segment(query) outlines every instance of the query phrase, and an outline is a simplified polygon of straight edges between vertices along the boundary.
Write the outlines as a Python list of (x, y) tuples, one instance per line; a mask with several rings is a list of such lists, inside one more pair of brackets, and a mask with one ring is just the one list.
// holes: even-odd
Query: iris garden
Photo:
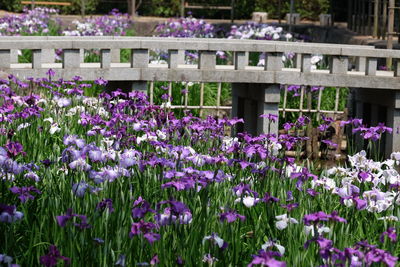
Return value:
[[(303, 116), (287, 121), (283, 127), (292, 134), (275, 135), (267, 133), (257, 136), (241, 133), (231, 137), (226, 133), (243, 122), (242, 118), (214, 117), (198, 117), (190, 111), (182, 112), (177, 116), (166, 105), (173, 97), (160, 87), (163, 96), (161, 106), (150, 105), (146, 94), (121, 90), (111, 92), (106, 90), (107, 81), (101, 78), (89, 83), (76, 76), (73, 80), (54, 80), (54, 70), (49, 70), (46, 77), (22, 81), (12, 76), (0, 81), (0, 265), (9, 266), (143, 266), (147, 265), (178, 266), (396, 266), (400, 249), (397, 240), (400, 218), (399, 175), (400, 153), (395, 152), (386, 160), (368, 151), (358, 151), (348, 157), (343, 166), (324, 168), (301, 158), (299, 152), (306, 137), (295, 134), (307, 127), (310, 118)], [(393, 130), (383, 125), (368, 127), (360, 119), (350, 119), (340, 123), (355, 135), (359, 135), (372, 145)], [(190, 19), (179, 22), (170, 22), (157, 28), (160, 33), (168, 28), (188, 30), (192, 24), (201, 26), (201, 32), (208, 34), (213, 30), (202, 21)], [(266, 39), (293, 38), (279, 29), (272, 27), (253, 31), (257, 37)], [(25, 23), (28, 30), (33, 29), (39, 34), (52, 31), (42, 9), (43, 24), (25, 14), (34, 24)], [(232, 29), (235, 36), (251, 35), (252, 25)], [(334, 122), (331, 118), (322, 117), (319, 127), (323, 132)], [(86, 21), (85, 27), (76, 22), (76, 33), (96, 28)], [(8, 23), (4, 35), (15, 31), (7, 19), (0, 26)], [(265, 113), (271, 124), (277, 123), (277, 117)], [(123, 25), (106, 18), (97, 20), (114, 25)], [(124, 26), (117, 26), (112, 32), (126, 33)], [(114, 13), (113, 18), (124, 16)], [(295, 152), (291, 158), (289, 151)]]

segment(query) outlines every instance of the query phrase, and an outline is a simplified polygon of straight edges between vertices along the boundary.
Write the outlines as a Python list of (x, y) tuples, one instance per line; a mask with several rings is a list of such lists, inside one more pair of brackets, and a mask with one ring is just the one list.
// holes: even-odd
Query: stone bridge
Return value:
[[(252, 133), (267, 132), (268, 126), (265, 119), (258, 116), (262, 114), (278, 114), (278, 107), (280, 99), (280, 85), (287, 84), (314, 86), (347, 87), (357, 89), (353, 103), (352, 116), (362, 118), (369, 123), (385, 122), (395, 130), (392, 136), (386, 136), (385, 149), (387, 153), (393, 150), (400, 150), (400, 90), (400, 50), (387, 50), (364, 46), (293, 42), (246, 40), (167, 38), (144, 37), (0, 37), (0, 70), (17, 76), (22, 79), (29, 77), (45, 77), (47, 69), (51, 68), (56, 71), (56, 78), (69, 79), (79, 74), (84, 80), (92, 80), (101, 77), (110, 81), (131, 81), (134, 90), (147, 90), (147, 81), (222, 82), (232, 83), (233, 107), (231, 115), (250, 118), (246, 121), (245, 129)], [(149, 51), (167, 51), (169, 64), (149, 64)], [(328, 59), (328, 67), (325, 71), (312, 69), (311, 59), (313, 54), (324, 55)], [(216, 51), (228, 51), (234, 53), (233, 65), (217, 65)], [(82, 50), (98, 49), (100, 56), (99, 63), (83, 63)], [(32, 50), (32, 63), (19, 64), (15, 59), (15, 51), (24, 49)], [(249, 53), (266, 53), (265, 65), (261, 67), (249, 65)], [(289, 52), (297, 54), (295, 68), (283, 68), (282, 55)], [(185, 51), (198, 51), (198, 64), (185, 64)], [(121, 48), (131, 50), (129, 63), (121, 63), (119, 57)], [(394, 61), (393, 70), (379, 70), (378, 62), (386, 62), (387, 58)], [(54, 62), (54, 49), (63, 49), (61, 62)], [(277, 123), (270, 130), (277, 133)]]

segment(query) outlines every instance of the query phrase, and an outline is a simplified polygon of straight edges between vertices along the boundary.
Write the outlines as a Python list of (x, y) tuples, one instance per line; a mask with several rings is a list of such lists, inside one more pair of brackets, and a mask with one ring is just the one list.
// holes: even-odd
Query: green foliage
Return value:
[(63, 10), (65, 13), (72, 14), (81, 14), (82, 3), (84, 3), (85, 10), (85, 14), (93, 14), (97, 13), (97, 8), (99, 4), (99, 0), (70, 0), (67, 2), (72, 2), (72, 5), (67, 7), (64, 7)]
[[(279, 0), (235, 0), (235, 19), (249, 19), (254, 11), (268, 12), (271, 18), (278, 18), (278, 6)], [(154, 16), (169, 17), (180, 16), (180, 0), (148, 0), (141, 5), (138, 11), (140, 15), (149, 16)], [(295, 0), (295, 11), (301, 14), (303, 18), (314, 19), (318, 19), (319, 14), (328, 12), (330, 0)], [(127, 12), (127, 4), (123, 3), (116, 3), (112, 5), (105, 3), (100, 4), (99, 0), (85, 0), (85, 14), (99, 14), (106, 13), (113, 8), (118, 8), (123, 12)], [(191, 12), (196, 17), (200, 17), (220, 19), (223, 18), (230, 19), (230, 10), (212, 10), (206, 9), (202, 10), (186, 9), (186, 13)], [(61, 11), (61, 13), (72, 14), (81, 14), (81, 0), (61, 0), (65, 2), (72, 2), (72, 6), (63, 7), (57, 6), (53, 6)], [(16, 12), (21, 10), (20, 0), (0, 0), (0, 7), (3, 9)], [(190, 0), (189, 3), (194, 4), (225, 6), (231, 6), (231, 0)], [(281, 0), (281, 18), (284, 18), (285, 14), (289, 12), (290, 0)], [(55, 1), (53, 0), (42, 0), (45, 1)]]
[(20, 0), (0, 0), (0, 10), (2, 9), (10, 11), (21, 11), (22, 6), (21, 8)]
[[(327, 13), (329, 9), (329, 0), (295, 0), (295, 12), (300, 13), (303, 18), (314, 19), (318, 19), (319, 14), (323, 13)], [(281, 18), (285, 17), (286, 13), (290, 12), (290, 0), (255, 0), (255, 11), (269, 12), (270, 17), (274, 18), (278, 18), (279, 14), (278, 5), (279, 7), (279, 1), (281, 1)]]

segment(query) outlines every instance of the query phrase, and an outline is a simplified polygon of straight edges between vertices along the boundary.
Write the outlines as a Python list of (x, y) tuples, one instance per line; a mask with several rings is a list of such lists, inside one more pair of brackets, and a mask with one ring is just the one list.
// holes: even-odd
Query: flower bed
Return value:
[[(380, 162), (367, 159), (366, 152), (361, 152), (349, 158), (349, 165), (322, 171), (310, 165), (303, 166), (293, 158), (285, 156), (285, 151), (294, 150), (302, 138), (290, 135), (275, 136), (271, 135), (251, 136), (243, 133), (233, 138), (224, 135), (225, 129), (242, 123), (242, 119), (216, 119), (209, 117), (202, 119), (186, 114), (178, 119), (168, 109), (150, 106), (144, 94), (119, 91), (103, 93), (96, 97), (84, 97), (84, 90), (91, 86), (76, 77), (71, 81), (52, 81), (53, 71), (48, 71), (49, 77), (22, 82), (13, 77), (0, 83), (0, 178), (0, 264), (27, 266), (54, 266), (62, 261), (73, 266), (92, 265), (96, 266), (181, 265), (256, 266), (332, 266), (336, 265), (367, 266), (375, 264), (395, 267), (400, 250), (396, 234), (399, 229), (399, 194), (400, 176), (396, 169), (400, 159), (398, 153), (394, 153), (391, 159)], [(360, 121), (343, 122), (358, 128), (366, 139), (377, 140), (387, 128), (380, 126), (372, 130), (360, 126)], [(307, 122), (304, 118), (286, 127), (295, 129), (303, 127)], [(95, 83), (103, 87), (107, 82), (99, 78)], [(268, 116), (271, 124), (277, 119), (273, 116)]]

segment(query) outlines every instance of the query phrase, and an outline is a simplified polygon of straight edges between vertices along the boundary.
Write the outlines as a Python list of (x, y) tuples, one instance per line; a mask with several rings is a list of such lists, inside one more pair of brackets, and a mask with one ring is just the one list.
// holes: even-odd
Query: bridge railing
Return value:
[[(85, 80), (94, 80), (100, 77), (110, 81), (132, 81), (135, 89), (146, 90), (149, 82), (151, 95), (151, 84), (158, 81), (174, 82), (225, 83), (232, 83), (232, 116), (244, 117), (245, 123), (243, 130), (251, 133), (278, 132), (278, 125), (269, 126), (267, 119), (260, 115), (285, 113), (294, 111), (320, 114), (324, 113), (320, 105), (316, 108), (310, 107), (307, 102), (304, 88), (308, 86), (345, 87), (362, 89), (355, 92), (354, 116), (365, 117), (368, 113), (370, 118), (365, 120), (373, 125), (384, 119), (389, 127), (399, 128), (392, 137), (386, 137), (386, 152), (400, 149), (400, 50), (385, 50), (362, 46), (272, 41), (211, 39), (186, 39), (139, 37), (1, 37), (0, 42), (0, 70), (13, 74), (22, 79), (29, 77), (44, 77), (50, 67), (56, 71), (56, 78), (70, 79), (79, 75)], [(296, 109), (280, 106), (281, 92), (281, 85), (300, 85), (300, 107)], [(12, 60), (14, 50), (32, 50), (32, 62), (21, 64)], [(150, 51), (167, 51), (167, 64), (150, 64)], [(234, 59), (231, 64), (219, 65), (216, 56), (217, 51), (230, 51)], [(99, 61), (92, 63), (85, 62), (81, 55), (83, 50), (96, 50), (100, 55)], [(326, 60), (326, 69), (314, 69), (311, 57), (316, 54), (323, 55)], [(294, 67), (286, 68), (281, 60), (284, 53), (294, 53), (297, 61)], [(252, 53), (264, 54), (266, 63), (262, 66), (255, 66), (249, 62)], [(122, 49), (130, 52), (129, 62), (122, 62), (112, 57)], [(185, 59), (185, 52), (195, 53), (199, 56), (195, 64), (186, 64)], [(395, 63), (390, 70), (381, 69), (379, 65), (387, 59), (392, 59)], [(57, 48), (62, 50), (61, 60), (54, 63), (54, 52)], [(337, 98), (340, 90), (337, 90), (333, 114), (339, 114)], [(215, 109), (229, 109), (223, 103), (217, 102)], [(206, 109), (200, 98), (199, 109)], [(184, 104), (176, 108), (186, 108)]]
[[(378, 49), (362, 46), (269, 41), (213, 39), (186, 39), (142, 37), (3, 37), (0, 41), (0, 68), (24, 77), (41, 75), (50, 67), (60, 70), (60, 75), (64, 77), (80, 75), (89, 80), (94, 79), (100, 75), (109, 80), (218, 82), (245, 83), (269, 83), (330, 86), (369, 87), (384, 89), (400, 89), (399, 77), (400, 64), (400, 51)], [(32, 64), (20, 64), (12, 63), (11, 56), (16, 49), (22, 49), (32, 50)], [(150, 50), (161, 50), (168, 51), (168, 64), (149, 64), (149, 54)], [(100, 54), (100, 61), (96, 63), (84, 63), (80, 55), (80, 51), (85, 50), (98, 49)], [(112, 62), (112, 50), (127, 49), (131, 51), (130, 63)], [(313, 70), (311, 60), (313, 54), (323, 55), (329, 59), (327, 70)], [(216, 56), (216, 51), (229, 51), (234, 53), (233, 65), (217, 65)], [(282, 61), (282, 55), (289, 52), (297, 54), (298, 61), (297, 68), (284, 68)], [(249, 53), (266, 53), (265, 66), (259, 67), (249, 65)], [(49, 50), (62, 49), (62, 58), (60, 63), (45, 62), (46, 55)], [(386, 59), (391, 58), (395, 60), (393, 70), (385, 71), (378, 69), (379, 58)], [(196, 51), (198, 55), (198, 64), (192, 65), (184, 64), (185, 51)]]

